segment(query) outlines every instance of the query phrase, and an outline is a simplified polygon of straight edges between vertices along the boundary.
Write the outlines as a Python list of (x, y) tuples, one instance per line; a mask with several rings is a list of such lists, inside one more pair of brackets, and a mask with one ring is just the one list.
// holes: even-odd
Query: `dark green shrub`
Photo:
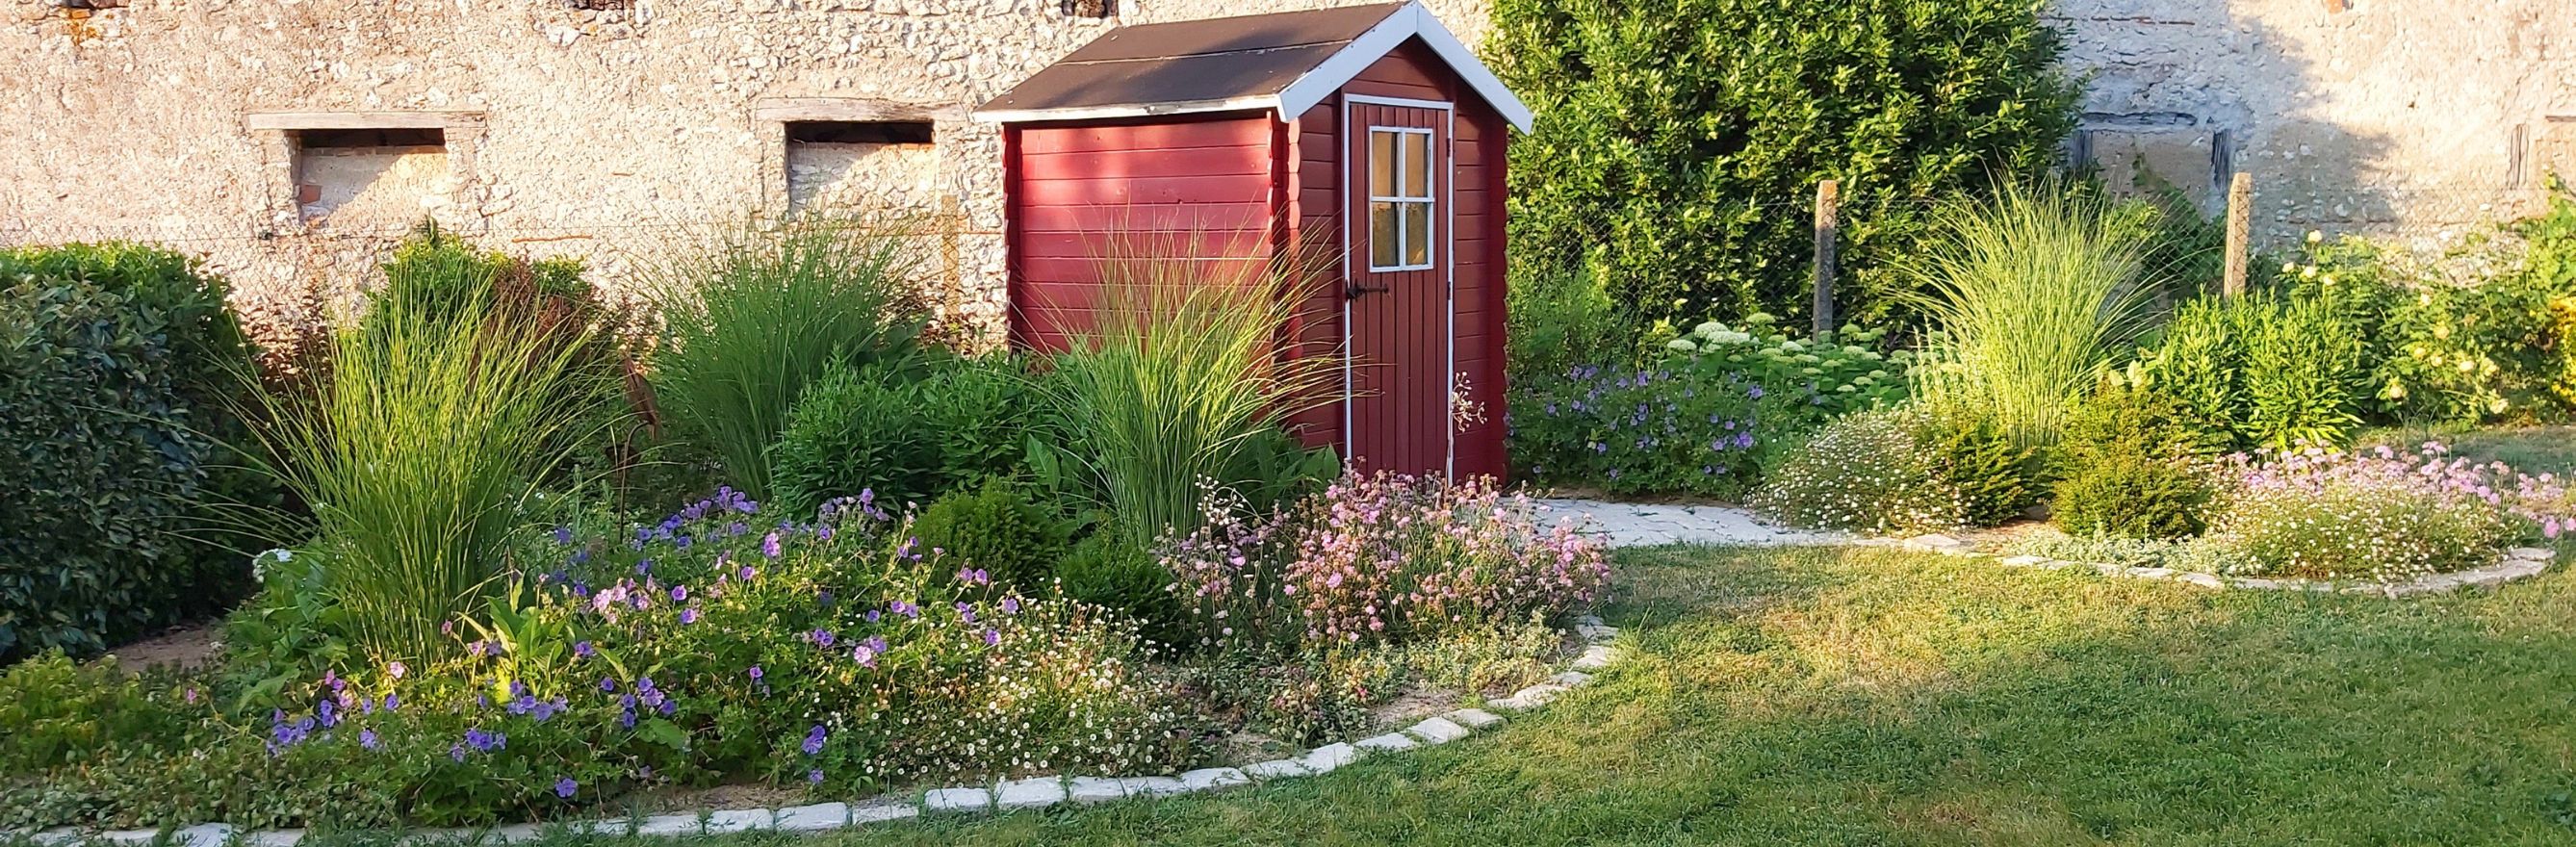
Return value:
[(2176, 401), (2149, 391), (2110, 386), (2099, 392), (2070, 417), (2065, 435), (2058, 446), (2060, 469), (2052, 506), (2055, 521), (2072, 535), (2162, 539), (2196, 535), (2205, 529), (2205, 511), (2214, 493), (2214, 483), (2202, 460), (2216, 447), (2214, 434), (2203, 431)]
[(1175, 645), (1195, 636), (1184, 610), (1172, 593), (1173, 576), (1148, 553), (1132, 545), (1117, 533), (1097, 533), (1074, 545), (1056, 569), (1064, 594), (1082, 602), (1116, 611), (1138, 623), (1141, 635), (1158, 642)]
[(1998, 177), (2035, 175), (2054, 164), (2073, 123), (2080, 87), (2059, 69), (2060, 38), (2030, 0), (1854, 0), (1687, 0), (1646, 4), (1604, 0), (1498, 0), (1487, 48), (1500, 74), (1538, 113), (1534, 132), (1514, 142), (1510, 214), (1516, 283), (1563, 274), (1599, 273), (1612, 301), (1633, 325), (1685, 315), (1731, 319), (1762, 310), (1803, 322), (1809, 301), (1810, 201), (1821, 178), (1841, 180), (1843, 258), (1852, 273), (1838, 292), (1846, 314), (1867, 323), (1891, 317), (1904, 284), (1878, 269), (1915, 244), (1923, 201), (1982, 189)]
[(838, 369), (808, 390), (791, 411), (787, 426), (771, 453), (775, 498), (793, 513), (809, 511), (830, 498), (873, 491), (878, 501), (896, 509), (992, 479), (1017, 477), (1025, 470), (1028, 437), (1039, 406), (1010, 359), (933, 361), (920, 366), (892, 362), (861, 370)]
[(984, 571), (993, 581), (1030, 592), (1050, 582), (1066, 552), (1069, 539), (1066, 525), (1047, 509), (1032, 501), (1015, 485), (996, 480), (973, 490), (957, 489), (941, 496), (923, 510), (911, 528), (921, 547), (935, 554), (942, 553), (967, 567)]
[(1916, 437), (1932, 456), (1937, 475), (1961, 495), (1964, 523), (1974, 527), (1995, 526), (2017, 518), (2041, 499), (2045, 487), (2037, 474), (2040, 465), (2032, 448), (2017, 446), (2000, 427), (1985, 419), (1959, 416), (1938, 416), (1926, 421)]
[(1575, 367), (1589, 365), (1632, 365), (1640, 353), (1640, 336), (1622, 320), (1596, 274), (1561, 272), (1522, 275), (1512, 281), (1507, 291), (1506, 377), (1510, 386), (1553, 379)]
[(51, 647), (86, 655), (160, 625), (225, 608), (249, 587), (247, 560), (234, 551), (258, 542), (237, 532), (246, 525), (235, 506), (275, 505), (276, 491), (243, 472), (227, 444), (238, 444), (245, 430), (233, 414), (251, 372), (249, 348), (225, 302), (223, 281), (200, 273), (192, 259), (160, 248), (111, 244), (0, 251), (0, 458), (0, 500), (14, 517), (0, 540), (0, 659)]

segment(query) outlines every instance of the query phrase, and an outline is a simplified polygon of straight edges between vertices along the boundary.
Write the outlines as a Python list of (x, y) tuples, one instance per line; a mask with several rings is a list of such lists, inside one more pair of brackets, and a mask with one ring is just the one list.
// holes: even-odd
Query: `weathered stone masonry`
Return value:
[[(860, 204), (931, 214), (953, 312), (989, 333), (999, 330), (1001, 271), (998, 131), (967, 118), (968, 109), (1116, 24), (1344, 4), (1351, 0), (181, 0), (6, 0), (0, 46), (0, 243), (125, 237), (164, 242), (200, 254), (235, 280), (245, 306), (267, 322), (309, 310), (301, 298), (346, 299), (400, 232), (424, 215), (493, 245), (537, 255), (582, 255), (610, 279), (676, 238), (791, 204)], [(2048, 14), (2067, 30), (2071, 64), (2092, 75), (2084, 133), (2071, 145), (2125, 180), (2137, 164), (2205, 199), (2228, 167), (2257, 175), (2262, 225), (2276, 239), (2310, 228), (2400, 230), (2427, 235), (2528, 209), (2549, 171), (2576, 171), (2576, 19), (2559, 0), (2060, 0)], [(1433, 0), (1432, 7), (1470, 44), (1482, 38), (1487, 0)]]

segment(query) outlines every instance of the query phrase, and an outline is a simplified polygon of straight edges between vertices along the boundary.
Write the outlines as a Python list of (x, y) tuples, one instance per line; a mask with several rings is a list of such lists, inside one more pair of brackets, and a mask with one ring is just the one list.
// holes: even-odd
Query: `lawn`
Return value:
[[(864, 828), (814, 840), (821, 847), (891, 844), (2093, 844), (2563, 844), (2576, 842), (2576, 617), (2576, 578), (2561, 570), (2496, 594), (2412, 601), (2240, 592), (1999, 568), (1989, 563), (1881, 550), (1811, 548), (1777, 551), (1666, 548), (1623, 552), (1619, 598), (1604, 616), (1626, 628), (1631, 657), (1595, 684), (1490, 736), (1364, 763), (1332, 774), (1221, 795)], [(717, 839), (748, 845), (774, 836)]]

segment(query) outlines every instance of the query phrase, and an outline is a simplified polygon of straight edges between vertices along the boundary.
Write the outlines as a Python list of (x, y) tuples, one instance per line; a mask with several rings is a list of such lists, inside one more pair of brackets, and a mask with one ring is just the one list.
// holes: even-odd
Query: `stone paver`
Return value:
[(1192, 792), (1209, 791), (1247, 784), (1251, 781), (1247, 774), (1240, 769), (1227, 767), (1197, 769), (1180, 774), (1178, 778), (1185, 790)]
[(926, 793), (923, 803), (924, 810), (930, 812), (979, 812), (988, 811), (992, 804), (992, 794), (989, 789), (981, 788), (954, 787), (933, 789)]
[(1481, 709), (1465, 708), (1445, 713), (1441, 717), (1470, 729), (1479, 730), (1488, 729), (1502, 725), (1506, 721), (1502, 717)]
[(923, 807), (907, 802), (872, 802), (850, 807), (850, 824), (855, 825), (914, 818), (922, 815)]
[(1617, 657), (1616, 649), (1605, 645), (1595, 644), (1586, 648), (1569, 666), (1572, 671), (1593, 672), (1608, 668)]
[(995, 790), (995, 804), (1003, 810), (1042, 808), (1063, 802), (1067, 795), (1063, 781), (1057, 777), (1038, 777), (1004, 782)]
[(828, 802), (808, 805), (782, 808), (777, 810), (774, 826), (778, 829), (790, 832), (816, 832), (839, 828), (846, 825), (850, 818), (850, 810), (847, 804), (838, 802)]
[(225, 847), (233, 838), (237, 831), (232, 825), (220, 823), (210, 823), (188, 827), (174, 832), (170, 843), (171, 847)]
[(1296, 761), (1311, 774), (1323, 774), (1357, 761), (1359, 757), (1359, 750), (1349, 743), (1334, 743), (1315, 748)]
[(1355, 747), (1372, 752), (1389, 752), (1409, 749), (1419, 746), (1419, 742), (1409, 736), (1399, 732), (1391, 732), (1353, 742)]
[(1194, 790), (1179, 776), (1154, 776), (1150, 777), (1128, 777), (1115, 779), (1122, 797), (1145, 797), (1168, 796), (1188, 793)]
[(775, 822), (774, 812), (767, 809), (730, 809), (711, 812), (705, 822), (706, 830), (709, 834), (737, 832), (770, 828)]
[(1067, 781), (1065, 792), (1066, 799), (1077, 804), (1092, 804), (1117, 800), (1126, 797), (1126, 787), (1119, 779), (1098, 777), (1076, 777)]
[(699, 835), (701, 828), (700, 816), (694, 813), (657, 815), (647, 818), (635, 827), (635, 834), (643, 836), (668, 836)]
[(1546, 509), (1541, 519), (1551, 522), (1571, 516), (1585, 532), (1605, 539), (1611, 546), (1644, 546), (1674, 544), (1755, 545), (1762, 546), (1836, 543), (1850, 540), (1849, 536), (1833, 533), (1809, 532), (1766, 525), (1742, 508), (1713, 505), (1641, 504), (1553, 498), (1536, 501)]
[(1240, 770), (1243, 775), (1256, 779), (1276, 779), (1309, 775), (1309, 771), (1295, 759), (1276, 759), (1245, 765)]
[(1443, 717), (1433, 717), (1425, 719), (1410, 727), (1406, 728), (1406, 732), (1419, 739), (1424, 743), (1433, 745), (1442, 744), (1463, 738), (1471, 734), (1471, 730), (1450, 719)]

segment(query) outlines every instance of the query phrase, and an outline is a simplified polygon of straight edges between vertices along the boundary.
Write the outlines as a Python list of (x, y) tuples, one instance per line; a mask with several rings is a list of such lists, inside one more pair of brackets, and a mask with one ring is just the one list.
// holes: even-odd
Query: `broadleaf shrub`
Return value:
[(1515, 142), (1510, 215), (1516, 285), (1567, 275), (1596, 274), (1632, 328), (1687, 315), (1806, 314), (1811, 230), (1806, 204), (1820, 178), (1842, 180), (1843, 260), (1853, 271), (1839, 289), (1846, 314), (1866, 322), (1883, 322), (1908, 311), (1898, 296), (1908, 284), (1880, 269), (1920, 239), (1922, 202), (1982, 189), (1997, 177), (2038, 175), (2058, 161), (2061, 141), (2072, 131), (2080, 87), (2059, 67), (2060, 38), (2034, 3), (2018, 0), (1806, 2), (1802, 0), (1696, 0), (1651, 4), (1588, 0), (1500, 0), (1486, 49), (1499, 74), (1538, 113), (1533, 133)]
[(831, 498), (873, 491), (878, 500), (892, 504), (926, 504), (946, 492), (1023, 474), (1027, 444), (1042, 407), (1010, 358), (959, 360), (932, 357), (926, 362), (889, 362), (866, 368), (836, 368), (807, 390), (791, 410), (786, 427), (770, 454), (777, 500), (786, 508), (808, 510)]
[(10, 505), (11, 527), (0, 535), (0, 660), (50, 648), (88, 655), (161, 624), (222, 609), (248, 588), (242, 507), (277, 506), (276, 490), (240, 468), (244, 427), (235, 413), (252, 378), (251, 352), (225, 301), (225, 284), (182, 255), (158, 248), (108, 243), (0, 251), (0, 411), (1, 501)]

